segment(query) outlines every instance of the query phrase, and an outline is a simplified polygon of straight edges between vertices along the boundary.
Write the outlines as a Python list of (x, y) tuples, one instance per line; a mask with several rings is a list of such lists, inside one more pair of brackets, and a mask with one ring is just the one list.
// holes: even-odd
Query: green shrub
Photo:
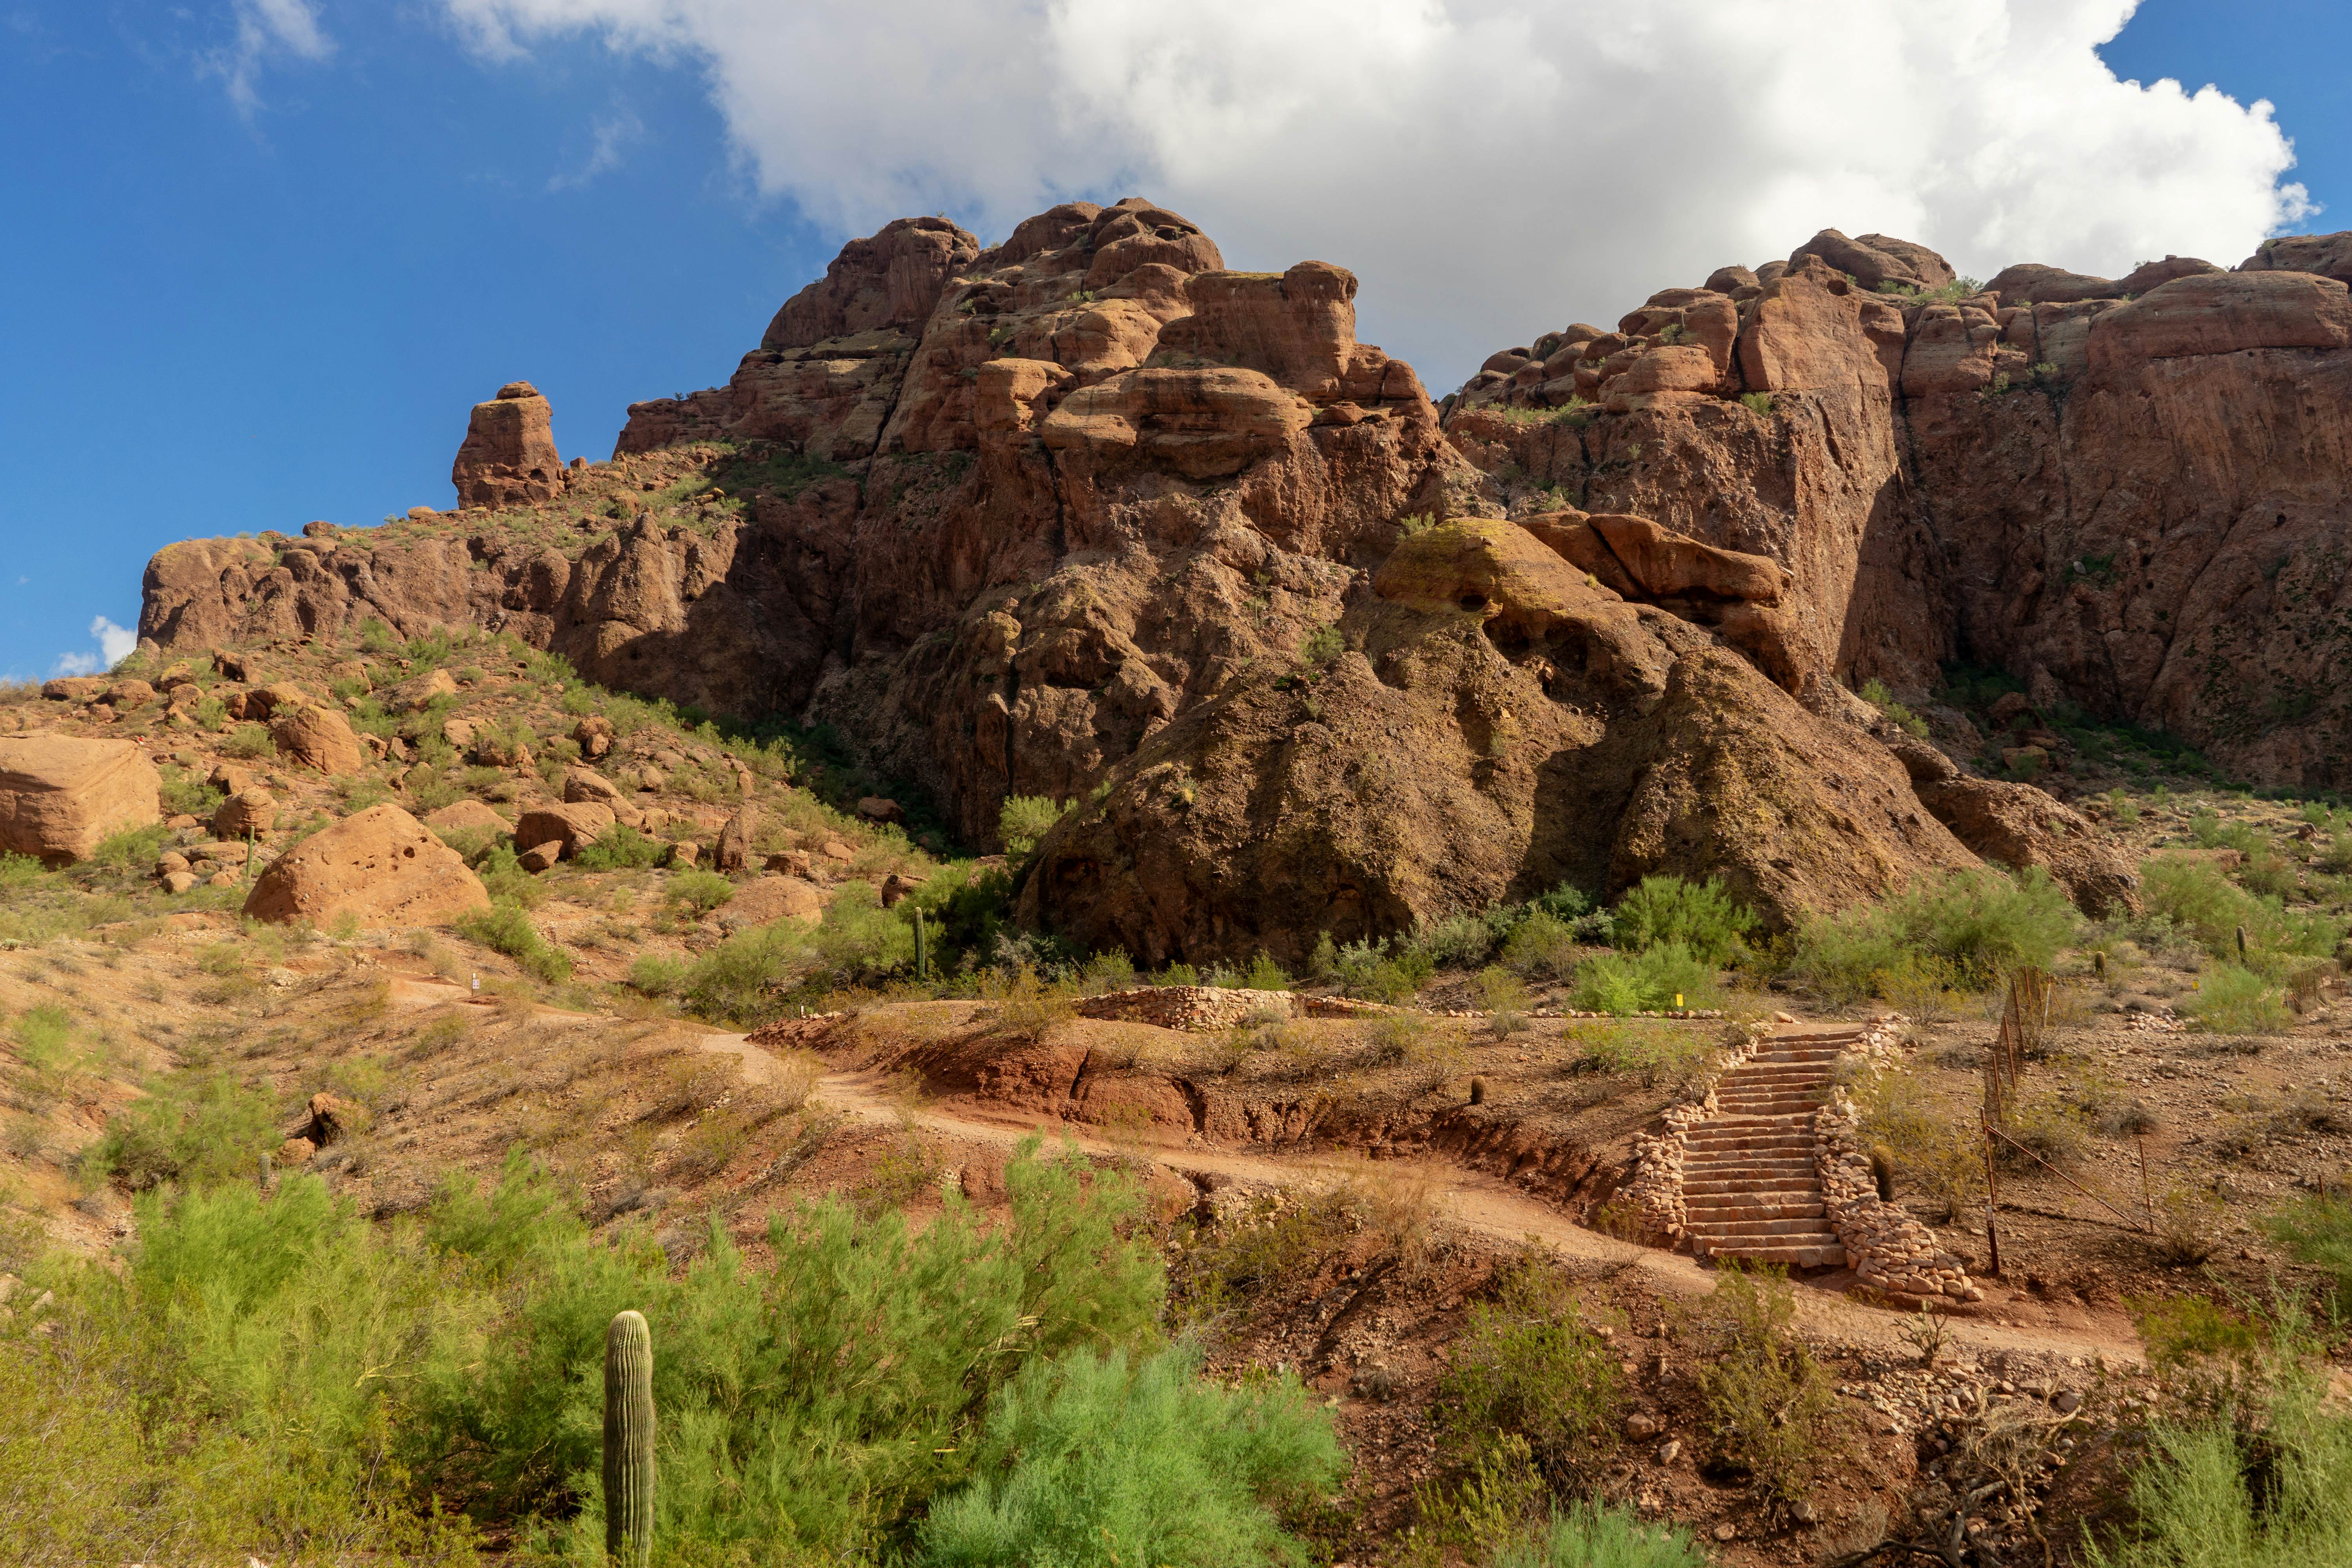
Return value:
[(2237, 1035), (2274, 1035), (2285, 1032), (2294, 1021), (2280, 990), (2256, 973), (2231, 963), (2215, 964), (2200, 978), (2197, 991), (2179, 1003), (2179, 1009), (2189, 1016), (2198, 1030)]
[(1370, 940), (1343, 944), (1339, 949), (1335, 976), (1349, 995), (1396, 1005), (1410, 1001), (1434, 973), (1435, 964), (1428, 954), (1408, 944), (1401, 945), (1391, 957), (1388, 942)]
[(1614, 1436), (1615, 1414), (1621, 1398), (1618, 1357), (1608, 1342), (1584, 1327), (1567, 1279), (1551, 1261), (1531, 1251), (1499, 1274), (1493, 1300), (1474, 1303), (1439, 1390), (1439, 1425), (1454, 1453), (1472, 1463), (1505, 1436), (1519, 1436), (1554, 1485), (1566, 1486), (1602, 1458)]
[(45, 874), (45, 868), (37, 858), (12, 852), (0, 852), (0, 892), (19, 893), (36, 885)]
[(634, 989), (649, 996), (668, 997), (679, 994), (694, 970), (693, 961), (668, 955), (649, 953), (639, 956), (631, 965), (627, 983)]
[(2118, 1538), (2086, 1542), (2085, 1560), (2096, 1568), (2304, 1568), (2311, 1564), (2352, 1562), (2352, 1420), (2323, 1407), (2306, 1375), (2266, 1394), (2250, 1419), (2160, 1423), (2151, 1431), (2151, 1452), (2131, 1475), (2126, 1500), (2135, 1526)]
[(544, 982), (554, 984), (570, 978), (573, 964), (568, 953), (544, 940), (522, 906), (509, 898), (497, 898), (488, 910), (469, 911), (456, 922), (459, 933), (512, 959), (527, 973)]
[(1084, 989), (1099, 993), (1124, 990), (1134, 984), (1135, 972), (1131, 959), (1122, 947), (1091, 955), (1079, 973)]
[(1304, 1560), (1300, 1545), (1282, 1531), (1276, 1513), (1303, 1507), (1342, 1479), (1348, 1466), (1328, 1415), (1290, 1374), (1234, 1392), (1199, 1379), (1199, 1350), (1175, 1346), (1132, 1363), (1126, 1355), (1080, 1352), (1057, 1362), (1034, 1362), (995, 1396), (971, 1460), (974, 1478), (966, 1489), (936, 1503), (920, 1529), (914, 1560), (927, 1568), (1027, 1568), (1031, 1564), (1141, 1564), (1223, 1568), (1229, 1564)]
[(1577, 1009), (1622, 1015), (1638, 1012), (1711, 1005), (1718, 998), (1716, 970), (1696, 958), (1679, 941), (1669, 941), (1637, 952), (1599, 953), (1579, 965), (1570, 1002)]
[(595, 872), (648, 868), (657, 864), (667, 850), (667, 845), (624, 823), (617, 823), (603, 836), (575, 851), (574, 861), (583, 869)]
[(481, 852), (474, 866), (495, 902), (509, 902), (526, 910), (536, 907), (545, 898), (545, 889), (537, 878), (521, 867), (511, 839), (502, 837), (490, 842)]
[(1422, 928), (1412, 939), (1410, 951), (1428, 960), (1433, 970), (1444, 968), (1474, 968), (1482, 965), (1498, 941), (1498, 932), (1482, 916), (1458, 912)]
[(692, 869), (678, 874), (671, 879), (667, 891), (670, 898), (701, 914), (707, 914), (729, 902), (736, 893), (734, 884), (727, 878), (715, 872), (702, 869)]
[(275, 743), (268, 726), (247, 721), (236, 725), (222, 742), (222, 750), (229, 755), (247, 759), (255, 759), (275, 755)]
[(211, 786), (203, 775), (175, 768), (167, 768), (162, 773), (159, 803), (164, 816), (187, 815), (208, 819), (226, 797), (223, 792)]
[(145, 870), (151, 868), (170, 841), (170, 833), (160, 823), (125, 829), (107, 836), (91, 854), (90, 860), (96, 865), (116, 870)]
[(2315, 1194), (2294, 1202), (2261, 1221), (2261, 1228), (2299, 1261), (2334, 1275), (2337, 1294), (2345, 1305), (2352, 1308), (2352, 1197), (2338, 1192)]
[(149, 1093), (110, 1116), (104, 1135), (83, 1157), (83, 1172), (92, 1179), (114, 1178), (136, 1193), (167, 1182), (199, 1186), (254, 1177), (260, 1156), (273, 1151), (284, 1137), (277, 1128), (275, 1098), (263, 1089), (244, 1085), (224, 1070), (167, 1077), (151, 1085)]
[(1503, 944), (1500, 955), (1503, 964), (1519, 974), (1558, 977), (1565, 973), (1574, 962), (1574, 932), (1568, 921), (1538, 907), (1517, 923)]
[(1563, 1038), (1580, 1048), (1580, 1069), (1634, 1078), (1646, 1086), (1680, 1085), (1694, 1081), (1706, 1071), (1717, 1050), (1716, 1045), (1682, 1026), (1661, 1023), (1610, 1023), (1571, 1024)]
[(1748, 1475), (1768, 1498), (1782, 1506), (1801, 1500), (1815, 1476), (1826, 1428), (1835, 1416), (1835, 1392), (1829, 1376), (1791, 1331), (1796, 1311), (1793, 1293), (1779, 1269), (1754, 1270), (1727, 1262), (1712, 1294), (1693, 1307), (1693, 1314), (1713, 1341), (1713, 1352), (1698, 1361), (1697, 1375), (1703, 1404), (1701, 1435), (1708, 1460), (1726, 1469)]
[(1255, 990), (1287, 991), (1292, 987), (1291, 976), (1264, 951), (1260, 951), (1254, 958), (1242, 978), (1244, 987)]
[[(1491, 1559), (1491, 1568), (1706, 1568), (1707, 1557), (1685, 1530), (1668, 1523), (1645, 1524), (1633, 1509), (1593, 1501), (1577, 1501), (1569, 1510), (1508, 1541)], [(1742, 401), (1762, 396), (1769, 405), (1769, 395), (1748, 394)]]
[(1180, 963), (1168, 964), (1158, 977), (1156, 984), (1166, 986), (1196, 986), (1202, 983), (1197, 969), (1192, 965)]
[(1611, 916), (1615, 946), (1640, 952), (1668, 942), (1679, 942), (1694, 956), (1712, 968), (1720, 968), (1746, 954), (1745, 936), (1758, 927), (1758, 917), (1726, 893), (1718, 879), (1696, 884), (1675, 876), (1648, 876), (1621, 897)]
[(999, 829), (1008, 860), (1016, 864), (1026, 858), (1048, 830), (1059, 820), (1066, 808), (1064, 805), (1044, 796), (1010, 796), (1000, 810)]
[(1980, 991), (2020, 964), (2047, 967), (2078, 928), (2081, 920), (2064, 891), (2039, 867), (2013, 876), (1990, 867), (1920, 879), (1911, 889), (1885, 902), (1808, 920), (1799, 930), (1790, 973), (1825, 1000), (1843, 1003), (1874, 993), (1881, 974), (1904, 973), (1907, 954), (1915, 951), (1934, 957), (1956, 984)]

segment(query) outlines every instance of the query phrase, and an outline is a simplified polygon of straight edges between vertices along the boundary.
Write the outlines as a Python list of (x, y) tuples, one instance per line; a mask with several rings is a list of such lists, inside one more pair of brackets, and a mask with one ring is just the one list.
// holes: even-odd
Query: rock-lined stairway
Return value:
[(1725, 1073), (1717, 1084), (1717, 1115), (1686, 1128), (1682, 1184), (1687, 1232), (1700, 1256), (1730, 1257), (1797, 1268), (1843, 1267), (1847, 1249), (1831, 1224), (1814, 1153), (1816, 1113), (1827, 1098), (1838, 1058), (1862, 1043), (1858, 1030), (1780, 1036), (1764, 1042), (1755, 1056)]

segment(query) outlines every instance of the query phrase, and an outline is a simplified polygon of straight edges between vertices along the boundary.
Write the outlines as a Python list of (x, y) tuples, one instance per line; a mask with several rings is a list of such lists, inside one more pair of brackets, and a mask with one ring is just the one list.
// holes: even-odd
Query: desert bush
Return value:
[(562, 949), (548, 942), (532, 923), (520, 902), (499, 896), (488, 910), (467, 912), (456, 921), (456, 930), (465, 936), (510, 958), (528, 973), (551, 984), (570, 978), (573, 963)]
[(256, 759), (275, 755), (275, 746), (271, 732), (268, 726), (253, 721), (238, 722), (228, 733), (222, 742), (222, 750), (228, 755), (247, 759)]
[(494, 901), (510, 903), (524, 910), (537, 906), (545, 898), (545, 889), (537, 878), (522, 868), (510, 838), (499, 838), (487, 844), (473, 865)]
[(2082, 1112), (2061, 1099), (2047, 1096), (2025, 1101), (2015, 1108), (2001, 1129), (2011, 1142), (2000, 1143), (1998, 1157), (2004, 1165), (2020, 1169), (2039, 1169), (2045, 1165), (2063, 1170), (2079, 1163), (2089, 1147)]
[(1649, 876), (1622, 896), (1612, 912), (1612, 931), (1616, 946), (1641, 952), (1669, 942), (1680, 943), (1691, 955), (1712, 968), (1720, 968), (1746, 955), (1746, 937), (1759, 923), (1757, 915), (1727, 894), (1718, 879), (1695, 883), (1675, 876)]
[(657, 864), (667, 850), (667, 845), (624, 823), (617, 823), (601, 837), (575, 850), (575, 863), (583, 870), (595, 872), (648, 868)]
[(208, 819), (226, 797), (223, 792), (211, 786), (203, 775), (174, 767), (167, 767), (162, 772), (158, 803), (166, 816), (184, 814)]
[(696, 869), (680, 872), (670, 879), (665, 891), (669, 899), (700, 915), (707, 914), (729, 902), (734, 896), (735, 885), (725, 877), (714, 871)]
[(1554, 1486), (1565, 1489), (1589, 1471), (1612, 1440), (1621, 1391), (1617, 1355), (1608, 1342), (1584, 1326), (1569, 1281), (1550, 1259), (1530, 1249), (1497, 1275), (1492, 1299), (1473, 1304), (1439, 1391), (1439, 1426), (1458, 1459), (1474, 1464), (1499, 1439), (1520, 1437)]
[(1301, 1548), (1282, 1531), (1278, 1515), (1302, 1507), (1341, 1479), (1348, 1466), (1328, 1415), (1291, 1374), (1230, 1390), (1200, 1379), (1198, 1348), (1177, 1345), (1140, 1358), (1081, 1351), (1055, 1362), (1031, 1362), (992, 1400), (971, 1463), (973, 1478), (963, 1489), (939, 1500), (920, 1527), (913, 1561), (926, 1568), (1024, 1568), (1033, 1563), (1128, 1563), (1221, 1568), (1227, 1564), (1296, 1560)]
[[(1581, 1500), (1505, 1542), (1490, 1560), (1491, 1568), (1705, 1568), (1707, 1557), (1685, 1529), (1667, 1523), (1646, 1524), (1633, 1509)], [(1758, 412), (1770, 413), (1769, 394), (1746, 394), (1741, 400), (1756, 407), (1755, 398), (1764, 400)]]
[(2303, 1197), (2261, 1220), (2260, 1228), (2298, 1261), (2332, 1274), (2340, 1302), (2352, 1308), (2352, 1199), (2342, 1194), (2324, 1193)]
[(1480, 915), (1458, 912), (1423, 927), (1411, 940), (1409, 951), (1427, 960), (1433, 970), (1447, 968), (1473, 968), (1482, 964), (1497, 942), (1497, 931)]
[(1091, 955), (1081, 968), (1079, 977), (1081, 988), (1091, 994), (1114, 992), (1129, 988), (1135, 984), (1135, 970), (1131, 960), (1123, 947)]
[(1291, 977), (1265, 952), (1260, 951), (1253, 959), (1242, 978), (1243, 986), (1249, 989), (1274, 991), (1289, 991), (1292, 984)]
[(1579, 1009), (1621, 1015), (1679, 1007), (1706, 1007), (1718, 999), (1716, 970), (1695, 957), (1680, 942), (1671, 941), (1634, 952), (1595, 954), (1579, 965), (1570, 1004)]
[(2202, 1264), (2219, 1249), (2222, 1237), (2223, 1207), (2218, 1196), (2209, 1190), (2196, 1190), (2176, 1185), (2167, 1189), (2155, 1202), (2153, 1248), (2159, 1261), (2178, 1268)]
[(1581, 1049), (1578, 1067), (1582, 1070), (1631, 1077), (1648, 1087), (1680, 1086), (1695, 1082), (1706, 1071), (1717, 1051), (1715, 1044), (1684, 1027), (1660, 1023), (1581, 1023), (1570, 1025), (1562, 1038)]
[(1066, 809), (1063, 804), (1043, 796), (1013, 796), (1007, 799), (999, 813), (999, 831), (1008, 860), (1015, 865), (1025, 859)]
[(1917, 880), (1911, 889), (1876, 906), (1864, 906), (1807, 921), (1799, 930), (1790, 964), (1791, 974), (1827, 1000), (1844, 1003), (1873, 993), (1881, 975), (1897, 973), (1914, 951), (1937, 960), (1958, 984), (1980, 991), (2020, 964), (2047, 967), (2076, 930), (2080, 919), (2063, 889), (2038, 867), (2014, 876), (1990, 867)]
[(1566, 973), (1574, 962), (1574, 933), (1570, 922), (1539, 907), (1517, 924), (1504, 942), (1499, 955), (1504, 965), (1521, 975), (1559, 977)]
[(2197, 990), (2179, 1003), (2179, 1010), (2189, 1016), (2196, 1028), (2207, 1032), (2239, 1035), (2274, 1035), (2285, 1032), (2294, 1021), (2282, 990), (2250, 970), (2228, 963), (2218, 963), (2200, 977)]
[(1942, 1220), (1953, 1221), (1984, 1194), (1983, 1139), (1970, 1118), (1949, 1111), (1934, 1101), (1922, 1080), (1908, 1072), (1890, 1071), (1871, 1075), (1854, 1086), (1852, 1096), (1862, 1113), (1861, 1130), (1867, 1142), (1883, 1143), (1895, 1152), (1896, 1167), (1906, 1184), (1934, 1203)]
[(1701, 1435), (1708, 1461), (1725, 1470), (1747, 1476), (1771, 1502), (1784, 1506), (1801, 1500), (1814, 1478), (1827, 1430), (1835, 1416), (1835, 1391), (1827, 1374), (1792, 1331), (1796, 1306), (1791, 1289), (1778, 1269), (1753, 1270), (1727, 1265), (1713, 1293), (1692, 1307), (1694, 1321), (1710, 1339), (1715, 1352), (1698, 1363), (1698, 1381), (1703, 1402)]
[(1392, 955), (1385, 941), (1364, 941), (1344, 944), (1339, 948), (1336, 973), (1339, 983), (1349, 995), (1395, 1005), (1410, 1001), (1435, 973), (1435, 964), (1429, 955), (1408, 944), (1399, 944)]
[(92, 1180), (112, 1178), (136, 1193), (170, 1182), (194, 1187), (254, 1177), (261, 1156), (274, 1150), (284, 1135), (276, 1127), (276, 1102), (268, 1091), (244, 1084), (225, 1070), (170, 1076), (150, 1084), (148, 1093), (110, 1116), (105, 1133), (82, 1158), (82, 1172)]

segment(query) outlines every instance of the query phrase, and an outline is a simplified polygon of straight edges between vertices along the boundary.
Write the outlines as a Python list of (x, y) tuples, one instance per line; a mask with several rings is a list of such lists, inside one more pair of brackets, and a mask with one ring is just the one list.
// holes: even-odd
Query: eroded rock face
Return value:
[(490, 904), (488, 892), (459, 856), (400, 807), (386, 804), (352, 815), (294, 846), (260, 874), (246, 901), (243, 912), (252, 918), (283, 923), (301, 920), (321, 924), (349, 914), (368, 927), (405, 927), (442, 923)]
[(2080, 814), (2029, 784), (1958, 776), (1915, 785), (1920, 801), (1965, 844), (1980, 857), (2017, 870), (2035, 867), (2048, 871), (2086, 913), (2095, 918), (2137, 912), (2139, 878), (2130, 862)]
[[(2352, 656), (2352, 626), (2339, 616), (2339, 520), (2352, 510), (2352, 235), (2276, 239), (2232, 273), (2194, 258), (2168, 257), (2115, 280), (2022, 263), (1967, 295), (1938, 258), (1906, 242), (1825, 231), (1780, 265), (1717, 270), (1705, 289), (1665, 289), (1608, 333), (1580, 323), (1497, 356), (1447, 402), (1446, 433), (1517, 517), (1573, 507), (1639, 515), (1707, 545), (1769, 558), (1789, 573), (1777, 657), (1763, 635), (1740, 643), (1793, 689), (1812, 679), (1884, 679), (1900, 694), (1930, 690), (1955, 658), (2005, 669), (2025, 682), (2037, 705), (2074, 702), (2096, 717), (2178, 733), (2240, 778), (2294, 788), (2338, 788), (2352, 781), (2352, 754), (2337, 740), (2352, 712), (2352, 689), (2328, 673)], [(1723, 340), (1720, 310), (1732, 310), (1727, 369), (1715, 389), (1654, 393), (1640, 366)]]
[(457, 491), (460, 509), (492, 508), (551, 500), (559, 493), (562, 465), (551, 434), (551, 411), (549, 403), (529, 382), (515, 382), (501, 387), (493, 400), (474, 405), (467, 436), (453, 464), (452, 481)]
[(31, 857), (52, 866), (88, 858), (111, 834), (160, 822), (160, 777), (144, 752), (131, 742), (35, 734), (0, 738), (0, 851)]

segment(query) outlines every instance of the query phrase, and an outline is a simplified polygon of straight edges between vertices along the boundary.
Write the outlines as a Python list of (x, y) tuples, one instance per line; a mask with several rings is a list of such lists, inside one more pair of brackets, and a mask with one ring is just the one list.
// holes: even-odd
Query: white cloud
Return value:
[(220, 77), (237, 112), (248, 118), (262, 106), (256, 85), (268, 58), (282, 54), (312, 63), (321, 62), (333, 53), (333, 44), (320, 27), (312, 0), (234, 0), (235, 37), (230, 43), (199, 57), (199, 70)]
[(99, 641), (99, 647), (93, 651), (70, 652), (60, 655), (51, 671), (52, 676), (85, 676), (110, 669), (135, 651), (138, 642), (136, 630), (118, 626), (103, 615), (94, 617), (89, 628), (89, 634)]
[(1655, 289), (1699, 281), (1716, 266), (1781, 256), (1822, 226), (1887, 232), (1927, 242), (1979, 277), (2021, 259), (2114, 274), (2163, 253), (2199, 254), (2229, 265), (2307, 210), (2301, 187), (2281, 183), (2293, 154), (2266, 102), (2240, 105), (2214, 89), (2117, 81), (2095, 53), (2127, 21), (2137, 0), (442, 0), (474, 47), (495, 58), (558, 35), (595, 35), (614, 49), (696, 64), (759, 185), (844, 233), (866, 233), (891, 216), (945, 208), (994, 238), (1026, 213), (1074, 194), (1149, 193), (1204, 224), (1236, 266), (1277, 267), (1314, 255), (1357, 269), (1365, 336), (1421, 363), (1442, 387), (1492, 350), (1576, 319), (1609, 322)]
[(625, 146), (642, 137), (645, 128), (638, 114), (623, 105), (611, 113), (595, 117), (591, 125), (593, 145), (590, 155), (578, 169), (551, 176), (547, 186), (551, 192), (585, 187), (601, 174), (620, 166)]

